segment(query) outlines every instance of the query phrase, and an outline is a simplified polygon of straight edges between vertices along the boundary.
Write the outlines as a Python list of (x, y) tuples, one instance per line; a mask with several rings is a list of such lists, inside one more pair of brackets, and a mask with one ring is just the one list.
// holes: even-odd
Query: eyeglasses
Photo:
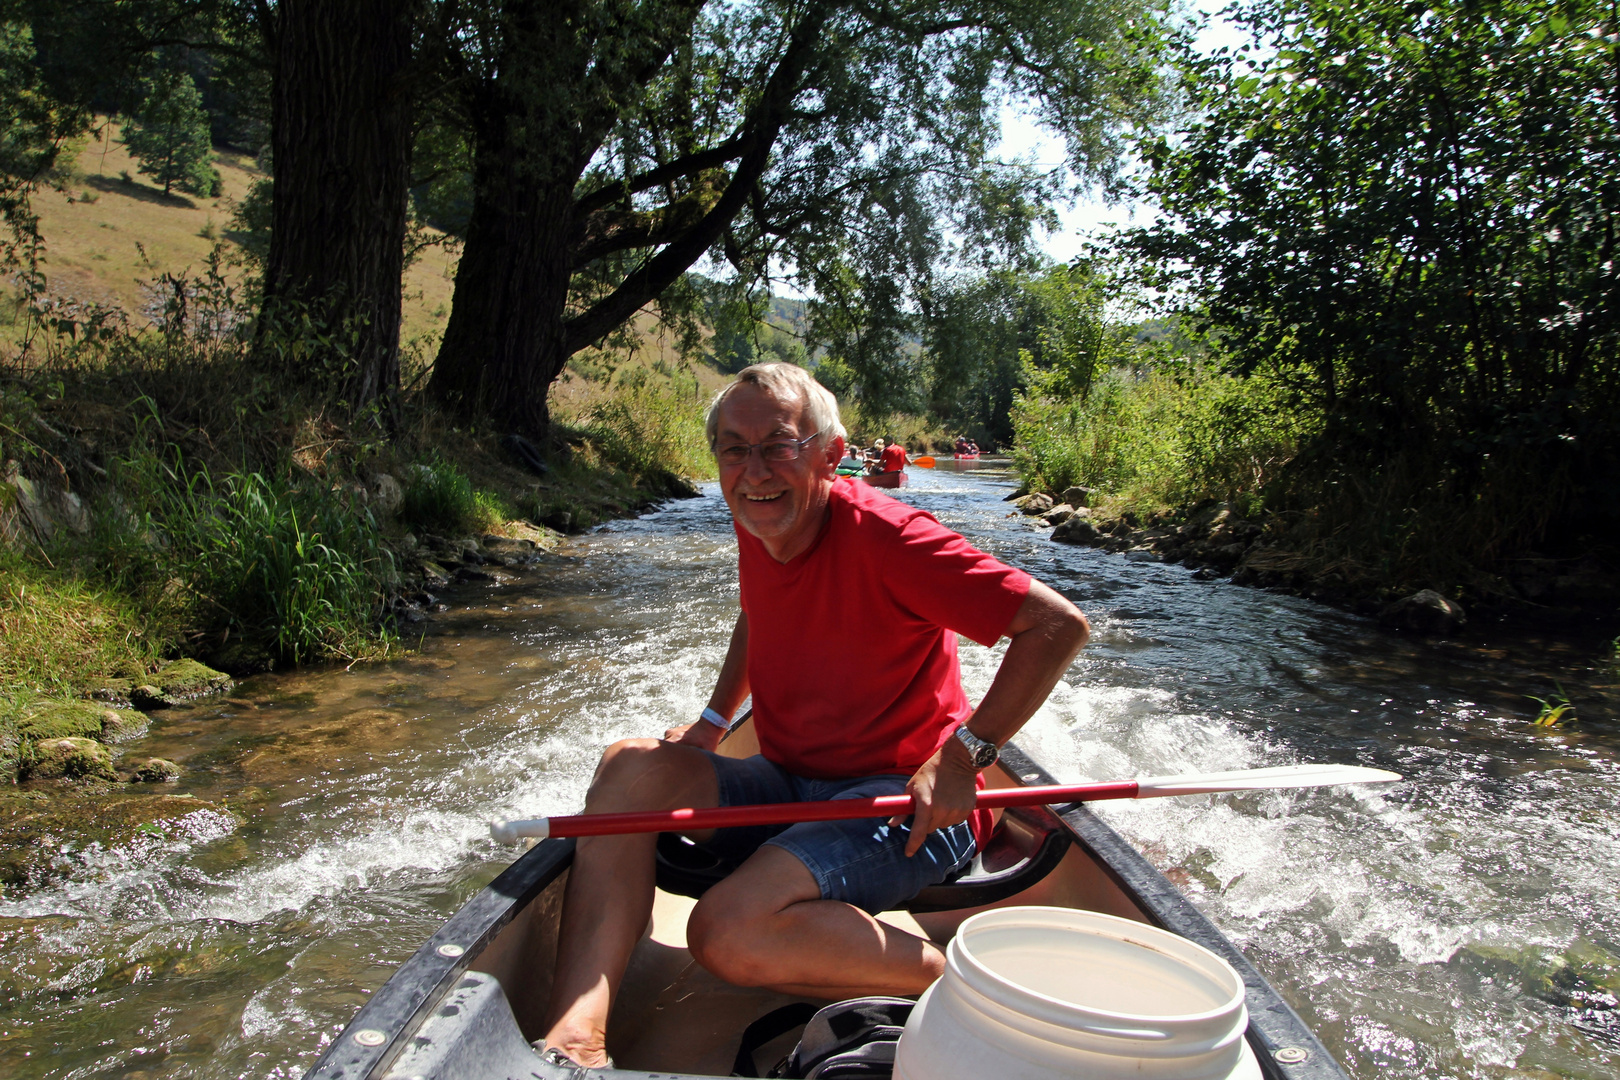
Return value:
[(759, 450), (764, 461), (774, 463), (783, 463), (797, 460), (808, 444), (820, 435), (820, 430), (802, 439), (790, 439), (772, 440), (757, 444), (734, 443), (715, 447), (714, 452), (719, 464), (734, 466), (746, 463), (755, 449)]

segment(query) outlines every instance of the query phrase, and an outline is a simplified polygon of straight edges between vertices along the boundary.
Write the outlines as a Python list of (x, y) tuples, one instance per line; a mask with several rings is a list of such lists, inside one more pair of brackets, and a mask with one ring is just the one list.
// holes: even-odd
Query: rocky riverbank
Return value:
[(1114, 553), (1161, 559), (1191, 567), (1200, 580), (1228, 579), (1235, 584), (1280, 590), (1375, 617), (1391, 628), (1432, 636), (1456, 635), (1468, 625), (1471, 612), (1477, 622), (1517, 616), (1558, 623), (1573, 619), (1608, 625), (1620, 614), (1620, 571), (1593, 556), (1560, 559), (1547, 557), (1516, 560), (1503, 575), (1483, 575), (1473, 590), (1399, 587), (1379, 581), (1360, 566), (1327, 563), (1291, 546), (1285, 524), (1275, 518), (1250, 518), (1236, 504), (1209, 500), (1178, 511), (1158, 513), (1143, 519), (1096, 499), (1089, 488), (1072, 487), (1062, 492), (1018, 493), (1008, 500), (1035, 528), (1050, 528), (1053, 542), (1093, 546)]

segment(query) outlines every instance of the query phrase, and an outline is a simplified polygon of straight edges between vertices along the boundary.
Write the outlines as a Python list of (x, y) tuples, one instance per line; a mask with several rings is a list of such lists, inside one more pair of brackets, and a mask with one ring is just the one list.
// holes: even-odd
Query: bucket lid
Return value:
[(1247, 1024), (1244, 983), (1228, 963), (1205, 948), (1165, 930), (1111, 915), (1056, 907), (1010, 907), (983, 912), (964, 921), (948, 948), (948, 964), (964, 985), (994, 1005), (1004, 1021), (1024, 1027), (1031, 1021), (1082, 1040), (1125, 1040), (1138, 1055), (1150, 1057), (1208, 1052), (1240, 1041)]

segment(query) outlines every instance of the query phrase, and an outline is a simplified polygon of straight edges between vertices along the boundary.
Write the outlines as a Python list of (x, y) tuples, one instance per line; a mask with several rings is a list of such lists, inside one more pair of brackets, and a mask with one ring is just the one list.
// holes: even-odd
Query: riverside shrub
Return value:
[(1292, 457), (1316, 421), (1291, 407), (1284, 384), (1261, 373), (1244, 379), (1197, 367), (1185, 372), (1115, 368), (1098, 379), (1084, 398), (1063, 399), (1025, 394), (1018, 396), (1012, 415), (1016, 439), (1014, 460), (1033, 488), (1058, 491), (1077, 483), (1112, 495), (1127, 505), (1142, 510), (1190, 504), (1205, 498), (1257, 503), (1263, 488)]

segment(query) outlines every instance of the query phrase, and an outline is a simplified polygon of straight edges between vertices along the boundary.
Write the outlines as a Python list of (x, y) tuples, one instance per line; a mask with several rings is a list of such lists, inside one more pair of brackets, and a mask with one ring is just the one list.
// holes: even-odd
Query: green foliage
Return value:
[(1199, 119), (1148, 148), (1149, 188), (1164, 208), (1160, 222), (1128, 237), (1128, 249), (1153, 261), (1222, 335), (1236, 369), (1286, 383), (1323, 423), (1270, 493), (1275, 507), (1311, 517), (1316, 540), (1380, 554), (1395, 577), (1456, 579), (1459, 564), (1487, 565), (1527, 547), (1611, 531), (1620, 501), (1620, 274), (1612, 243), (1620, 217), (1620, 153), (1614, 12), (1608, 3), (1451, 0), (1423, 6), (1385, 0), (1266, 0), (1241, 8), (1240, 17), (1272, 51), (1182, 57), (1185, 87)]
[(634, 368), (622, 373), (609, 393), (589, 406), (579, 419), (608, 462), (637, 479), (672, 473), (679, 476), (708, 477), (714, 474), (714, 462), (708, 447), (703, 422), (706, 406), (694, 379), (654, 380), (644, 368)]
[[(448, 405), (488, 409), (516, 426), (544, 421), (538, 401), (530, 414), (503, 396), (539, 355), (550, 379), (569, 355), (599, 342), (650, 304), (685, 311), (682, 276), (707, 255), (745, 291), (764, 287), (782, 266), (812, 302), (804, 355), (835, 359), (849, 376), (851, 399), (869, 416), (922, 407), (917, 349), (919, 303), (939, 275), (959, 266), (1027, 265), (1039, 229), (1057, 225), (1051, 204), (1083, 184), (1114, 184), (1129, 130), (1156, 117), (1165, 102), (1157, 62), (1166, 10), (1157, 0), (953, 0), (905, 5), (778, 0), (733, 4), (649, 0), (626, 17), (616, 0), (590, 0), (574, 6), (541, 5), (532, 19), (503, 18), (474, 3), (430, 30), (456, 78), (439, 102), (455, 116), (437, 127), (477, 132), (473, 222), (458, 273), (480, 291), (457, 296), (431, 385)], [(992, 155), (1007, 107), (1028, 111), (1067, 143), (1067, 166), (1052, 171)], [(509, 274), (532, 235), (504, 224), (531, 213), (566, 215), (581, 227), (545, 241), (569, 246), (565, 257), (534, 256), (550, 273)], [(719, 346), (737, 363), (742, 342), (732, 333)]]
[(954, 430), (972, 430), (983, 444), (1012, 442), (1011, 416), (1015, 395), (1026, 389), (1035, 397), (1065, 401), (1086, 396), (1095, 377), (1126, 351), (1129, 329), (1107, 313), (1108, 304), (1119, 301), (1116, 285), (1084, 265), (1050, 267), (1036, 273), (999, 272), (948, 283), (932, 299), (925, 338), (931, 383), (930, 410)]
[(106, 555), (104, 569), (126, 593), (145, 596), (155, 613), (199, 630), (218, 652), (236, 642), (247, 652), (262, 650), (285, 662), (301, 663), (330, 658), (353, 659), (390, 636), (379, 628), (380, 605), (396, 577), (392, 558), (369, 511), (348, 504), (313, 477), (296, 484), (255, 473), (231, 473), (217, 480), (205, 466), (145, 450), (120, 463), (119, 487), (134, 505), (122, 515), (101, 522), (95, 546)]
[(1059, 491), (1075, 483), (1092, 487), (1139, 511), (1185, 506), (1209, 498), (1257, 506), (1263, 489), (1291, 459), (1312, 428), (1294, 409), (1284, 385), (1261, 376), (1242, 378), (1219, 374), (1206, 365), (1183, 370), (1156, 367), (1140, 372), (1121, 366), (1098, 378), (1085, 399), (1020, 394), (1012, 416), (1018, 439), (1013, 458), (1033, 489)]
[(473, 523), (479, 512), (477, 495), (469, 478), (454, 463), (436, 457), (432, 462), (408, 467), (404, 487), (404, 499), (398, 514), (401, 522), (419, 529), (456, 535)]
[(108, 678), (136, 676), (144, 672), (170, 642), (146, 605), (128, 593), (97, 579), (98, 575), (69, 566), (52, 567), (0, 543), (0, 656), (0, 686), (40, 693), (71, 693), (80, 687)]
[(199, 91), (187, 71), (162, 69), (145, 82), (143, 98), (137, 110), (124, 127), (124, 140), (131, 154), (140, 159), (139, 172), (150, 175), (167, 195), (175, 185), (188, 192), (201, 195), (217, 194), (217, 173), (213, 170), (209, 123)]
[(1555, 683), (1555, 693), (1549, 698), (1544, 698), (1533, 695), (1526, 695), (1529, 699), (1537, 702), (1540, 706), (1537, 717), (1531, 722), (1535, 726), (1552, 728), (1575, 723), (1579, 720), (1575, 713), (1575, 708), (1560, 684)]

